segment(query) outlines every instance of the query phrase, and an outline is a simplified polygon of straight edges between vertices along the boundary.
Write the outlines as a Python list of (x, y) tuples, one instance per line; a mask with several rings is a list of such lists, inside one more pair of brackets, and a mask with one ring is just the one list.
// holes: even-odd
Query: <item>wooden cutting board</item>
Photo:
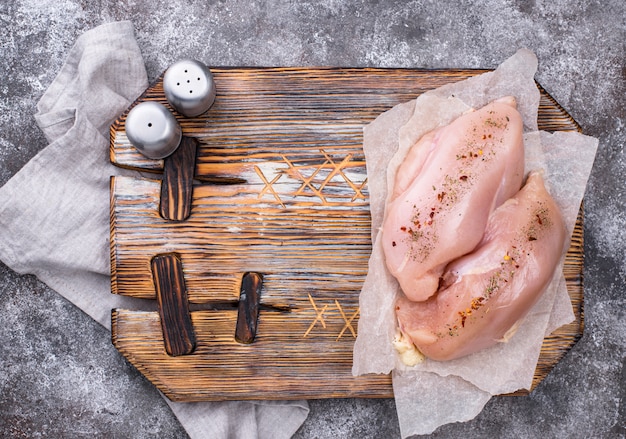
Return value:
[[(394, 396), (389, 375), (351, 376), (352, 353), (359, 315), (359, 292), (366, 274), (371, 245), (366, 165), (362, 147), (362, 128), (379, 114), (430, 89), (485, 72), (481, 70), (364, 69), (344, 68), (213, 68), (218, 97), (210, 111), (196, 118), (185, 118), (174, 111), (185, 136), (198, 140), (189, 217), (179, 222), (161, 217), (161, 174), (168, 162), (143, 158), (130, 144), (125, 133), (125, 113), (111, 125), (111, 162), (121, 167), (156, 173), (154, 177), (114, 177), (111, 181), (111, 257), (113, 294), (158, 300), (159, 310), (112, 310), (112, 340), (117, 349), (170, 399), (182, 401), (241, 399), (281, 399)], [(564, 268), (576, 320), (545, 339), (532, 387), (536, 386), (580, 337), (583, 329), (583, 235), (581, 211)], [(545, 130), (581, 131), (573, 119), (542, 89), (538, 128)], [(137, 100), (167, 104), (160, 79)], [(248, 334), (242, 337), (237, 325), (247, 321)], [(171, 326), (173, 321), (183, 322), (182, 329)]]

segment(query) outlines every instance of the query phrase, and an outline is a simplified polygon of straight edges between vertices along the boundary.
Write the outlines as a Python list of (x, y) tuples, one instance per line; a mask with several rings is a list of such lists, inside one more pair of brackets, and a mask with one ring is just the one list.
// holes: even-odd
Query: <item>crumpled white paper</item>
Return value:
[(353, 374), (392, 373), (394, 392), (402, 436), (430, 433), (442, 424), (470, 420), (480, 412), (491, 396), (530, 388), (544, 337), (555, 329), (572, 321), (574, 317), (562, 270), (561, 264), (546, 292), (524, 320), (511, 340), (467, 357), (447, 362), (426, 361), (414, 367), (408, 367), (401, 363), (392, 345), (396, 327), (394, 304), (401, 291), (396, 281), (386, 268), (381, 244), (376, 238), (383, 221), (387, 192), (392, 187), (396, 170), (410, 148), (423, 134), (439, 126), (448, 124), (470, 108), (480, 108), (496, 98), (509, 95), (515, 96), (524, 121), (526, 158), (525, 171), (542, 170), (548, 189), (562, 210), (569, 235), (573, 230), (597, 147), (597, 139), (574, 132), (540, 133), (536, 125), (540, 95), (534, 79), (538, 61), (532, 52), (522, 49), (494, 71), (424, 93), (413, 101), (401, 104), (382, 114), (364, 129), (364, 149), (367, 164), (371, 206), (373, 247), (368, 274), (361, 292), (359, 330), (354, 349)]

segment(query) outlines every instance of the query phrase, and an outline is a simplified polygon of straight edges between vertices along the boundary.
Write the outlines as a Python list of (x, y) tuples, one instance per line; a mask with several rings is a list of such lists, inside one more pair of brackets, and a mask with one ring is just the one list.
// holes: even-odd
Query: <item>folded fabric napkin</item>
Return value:
[[(42, 281), (79, 307), (109, 330), (111, 308), (137, 307), (137, 300), (110, 294), (109, 210), (109, 176), (132, 173), (112, 166), (109, 161), (109, 125), (149, 86), (144, 63), (130, 22), (116, 22), (102, 25), (81, 35), (71, 50), (59, 74), (38, 103), (36, 121), (50, 143), (0, 189), (0, 259), (18, 273), (35, 275)], [(306, 401), (289, 401), (173, 403), (166, 400), (191, 438), (287, 438), (292, 436), (306, 418), (309, 410)]]

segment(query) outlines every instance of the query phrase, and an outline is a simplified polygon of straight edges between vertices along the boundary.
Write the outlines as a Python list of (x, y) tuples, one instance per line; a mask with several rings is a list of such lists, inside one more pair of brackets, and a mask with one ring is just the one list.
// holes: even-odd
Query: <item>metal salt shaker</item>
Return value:
[(165, 95), (169, 103), (179, 112), (187, 117), (195, 117), (205, 112), (213, 105), (216, 95), (216, 90), (212, 74), (207, 66), (200, 62), (195, 60), (186, 59), (177, 62), (168, 68), (164, 76), (163, 85)]

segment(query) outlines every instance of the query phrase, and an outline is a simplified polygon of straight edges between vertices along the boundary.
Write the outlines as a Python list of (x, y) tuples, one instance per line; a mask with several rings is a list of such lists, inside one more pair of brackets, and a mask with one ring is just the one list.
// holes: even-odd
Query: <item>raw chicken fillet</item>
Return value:
[(524, 172), (523, 123), (513, 98), (507, 97), (493, 102), (478, 110), (464, 114), (450, 124), (427, 133), (411, 148), (397, 172), (393, 191), (386, 209), (382, 230), (383, 247), (387, 267), (398, 281), (403, 291), (410, 300), (419, 301), (426, 300), (436, 292), (445, 267), (450, 261), (471, 252), (481, 240), (490, 214), (500, 205), (520, 190)]
[(523, 122), (513, 97), (505, 97), (492, 102), (478, 110), (466, 113), (447, 125), (427, 133), (412, 146), (397, 172), (380, 234), (387, 267), (398, 281), (404, 295), (395, 303), (399, 332), (394, 344), (403, 362), (411, 366), (425, 357), (442, 361), (462, 357), (508, 339), (551, 281), (564, 249), (566, 237), (560, 210), (546, 190), (541, 175), (535, 172), (529, 175), (525, 186), (521, 189), (524, 172)]
[(436, 294), (426, 301), (416, 302), (403, 297), (396, 303), (396, 313), (400, 330), (403, 336), (411, 340), (421, 353), (434, 360), (450, 360), (470, 354), (504, 341), (514, 333), (518, 322), (527, 314), (550, 282), (560, 261), (566, 238), (565, 227), (558, 207), (545, 188), (540, 173), (531, 173), (524, 187), (519, 193), (499, 207), (489, 218), (483, 238), (474, 251), (450, 263), (442, 277), (442, 284)]

